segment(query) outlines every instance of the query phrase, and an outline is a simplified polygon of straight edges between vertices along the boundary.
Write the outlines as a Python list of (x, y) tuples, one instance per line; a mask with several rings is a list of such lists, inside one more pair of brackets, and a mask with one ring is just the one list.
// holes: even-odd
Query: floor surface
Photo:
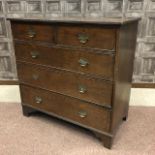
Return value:
[(43, 114), (36, 114), (29, 117), (23, 117), (20, 104), (14, 103), (13, 104), (7, 103), (0, 103), (0, 155), (155, 155), (155, 107), (130, 107), (129, 116), (128, 120), (121, 125), (119, 129), (115, 138), (113, 146), (111, 150), (104, 148), (99, 140), (90, 132), (79, 127), (54, 118)]

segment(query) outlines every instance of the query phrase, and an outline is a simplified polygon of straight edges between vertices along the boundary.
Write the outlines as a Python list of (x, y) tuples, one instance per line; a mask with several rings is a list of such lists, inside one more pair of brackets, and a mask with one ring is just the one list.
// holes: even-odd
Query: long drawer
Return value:
[(55, 93), (53, 93), (39, 89), (34, 88), (21, 85), (21, 87), (22, 103), (28, 105), (32, 106), (35, 108), (46, 111), (47, 112), (55, 114), (65, 118), (82, 124), (102, 131), (108, 132), (109, 128), (110, 120), (110, 110), (85, 102), (81, 102), (80, 100), (69, 97)]
[(50, 68), (33, 65), (25, 63), (18, 63), (17, 65), (18, 69), (18, 73), (20, 82), (47, 89), (56, 92), (70, 96), (98, 104), (106, 106), (111, 106), (112, 87), (112, 83), (106, 81), (102, 79), (94, 78), (89, 76), (85, 76), (80, 74), (76, 74), (71, 72), (64, 71), (57, 69)]
[(25, 43), (15, 42), (15, 48), (16, 56), (17, 60), (25, 61), (34, 63), (39, 64), (45, 65), (72, 71), (85, 73), (97, 75), (107, 79), (112, 79), (113, 77), (114, 57), (112, 54), (107, 52), (106, 54), (102, 53), (91, 52), (86, 50), (77, 50), (62, 48), (51, 47), (47, 46), (35, 45), (32, 43)]

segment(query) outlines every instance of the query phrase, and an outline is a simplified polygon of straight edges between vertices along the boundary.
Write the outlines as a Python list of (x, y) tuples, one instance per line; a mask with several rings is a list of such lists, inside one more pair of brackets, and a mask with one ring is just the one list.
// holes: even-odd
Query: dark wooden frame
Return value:
[[(78, 121), (74, 123), (84, 127), (84, 126), (88, 129), (92, 130), (102, 141), (103, 145), (108, 148), (111, 148), (114, 136), (122, 120), (126, 120), (128, 116), (128, 112), (130, 93), (131, 84), (132, 80), (133, 66), (133, 61), (136, 42), (137, 28), (139, 18), (130, 23), (130, 21), (115, 23), (108, 22), (108, 23), (95, 23), (97, 22), (92, 23), (91, 27), (94, 26), (99, 28), (104, 24), (104, 28), (106, 27), (110, 28), (115, 29), (115, 33), (114, 37), (116, 37), (115, 43), (113, 46), (107, 42), (105, 47), (101, 47), (101, 48), (111, 49), (116, 49), (116, 52), (114, 64), (114, 76), (113, 80), (109, 79), (110, 82), (114, 85), (111, 96), (112, 102), (111, 107), (108, 109), (105, 107), (109, 114), (107, 118), (102, 120), (107, 121), (104, 123), (109, 125), (108, 130), (100, 129), (100, 127), (92, 125), (85, 126), (87, 123), (79, 123), (82, 121)], [(33, 108), (33, 96), (28, 95), (28, 90), (23, 91), (24, 89), (24, 85), (31, 87), (30, 83), (24, 84), (26, 83), (20, 75), (32, 75), (27, 72), (23, 73), (19, 72), (19, 65), (17, 65), (18, 74), (19, 76), (19, 80), (21, 91), (22, 102), (23, 114), (28, 117), (30, 113), (36, 110), (38, 111), (42, 111), (46, 113), (54, 116), (53, 111), (45, 107), (38, 107), (35, 104)], [(18, 33), (20, 28), (23, 28), (19, 22), (19, 28), (16, 28), (18, 24), (15, 23), (19, 21), (12, 21), (12, 26), (14, 37), (14, 41), (21, 40), (22, 42), (23, 36), (17, 36), (15, 34), (22, 34)], [(54, 43), (69, 45), (71, 45), (70, 38), (68, 42), (65, 42), (66, 38), (63, 39), (63, 41), (58, 41), (59, 34), (64, 34), (62, 33), (53, 33), (54, 35), (52, 39)], [(53, 95), (54, 93), (61, 93), (54, 90), (52, 90), (56, 92), (51, 93), (52, 89), (43, 86), (42, 84), (40, 88), (38, 83), (33, 85), (37, 89), (43, 89), (45, 92), (45, 88), (50, 94), (48, 95)], [(59, 96), (53, 98), (56, 103), (62, 103), (62, 100), (66, 100), (67, 96), (63, 99), (62, 97), (59, 101), (60, 94)], [(67, 118), (74, 118), (71, 113), (64, 115), (64, 120), (67, 120)], [(38, 91), (35, 96), (39, 94), (46, 94), (43, 98), (46, 98), (49, 103), (47, 93)], [(77, 23), (69, 23), (72, 25), (77, 25), (77, 24), (81, 26), (81, 22), (80, 23), (76, 22)], [(86, 23), (82, 23), (84, 27), (85, 26), (89, 26), (90, 23)], [(58, 30), (57, 27), (58, 23), (54, 23), (54, 27)], [(97, 121), (91, 118), (89, 122), (95, 122)], [(61, 26), (65, 24), (68, 26), (68, 23), (63, 22)], [(60, 107), (53, 108), (60, 110)], [(68, 102), (74, 103), (70, 99)], [(59, 118), (62, 114), (59, 116), (54, 115)], [(95, 108), (92, 107), (92, 112)], [(79, 109), (77, 106), (74, 108)], [(23, 35), (23, 29), (21, 31)], [(44, 37), (40, 40), (44, 40)], [(41, 21), (38, 21), (38, 25), (39, 23)], [(43, 79), (46, 77), (44, 75)], [(30, 102), (31, 104), (26, 104)], [(63, 107), (62, 111), (65, 109)], [(100, 116), (99, 114), (95, 116)], [(34, 20), (33, 22), (37, 23)], [(78, 45), (78, 43), (74, 45)], [(79, 105), (75, 103), (75, 105)], [(59, 112), (55, 112), (58, 113), (59, 115)], [(48, 37), (51, 38), (51, 36)], [(18, 62), (18, 56), (17, 59)], [(27, 30), (26, 33), (27, 35)], [(62, 38), (64, 37), (59, 37)], [(90, 46), (91, 48), (91, 43)], [(99, 47), (101, 46), (96, 46)], [(47, 80), (49, 79), (44, 79)], [(64, 95), (66, 94), (61, 94)], [(75, 97), (77, 96), (72, 96)], [(94, 102), (93, 103), (94, 106)]]

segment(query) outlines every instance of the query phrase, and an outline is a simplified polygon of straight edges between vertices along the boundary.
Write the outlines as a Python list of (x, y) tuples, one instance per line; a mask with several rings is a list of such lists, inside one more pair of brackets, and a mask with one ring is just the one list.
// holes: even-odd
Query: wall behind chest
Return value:
[(85, 16), (94, 18), (95, 17), (113, 17), (115, 18), (124, 16), (129, 17), (143, 17), (139, 25), (139, 29), (138, 33), (137, 44), (134, 69), (133, 82), (139, 83), (146, 82), (155, 83), (155, 22), (155, 0), (94, 0), (0, 0), (0, 80), (16, 80), (17, 78), (15, 60), (14, 55), (14, 51), (12, 43), (12, 38), (11, 34), (10, 25), (6, 20), (7, 17), (20, 18), (31, 18), (48, 19), (56, 17), (65, 17), (63, 16), (78, 17)]

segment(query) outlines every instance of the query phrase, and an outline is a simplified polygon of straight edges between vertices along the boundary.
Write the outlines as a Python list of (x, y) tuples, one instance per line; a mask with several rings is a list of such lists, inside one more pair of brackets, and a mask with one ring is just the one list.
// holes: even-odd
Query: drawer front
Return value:
[(108, 28), (96, 27), (92, 27), (86, 26), (88, 27), (80, 26), (60, 26), (59, 28), (58, 26), (57, 43), (60, 44), (76, 46), (85, 47), (97, 48), (113, 50), (115, 49), (115, 45), (116, 31), (114, 28)]
[(109, 131), (110, 115), (110, 111), (95, 105), (90, 104), (86, 102), (81, 102), (80, 100), (69, 97), (55, 93), (52, 93), (47, 91), (29, 87), (25, 86), (21, 86), (21, 90), (22, 100), (23, 104), (30, 105), (41, 110), (42, 110), (53, 113), (60, 116), (82, 124), (103, 131)]
[(63, 71), (55, 69), (51, 69), (44, 67), (40, 67), (33, 65), (22, 63), (18, 63), (17, 68), (18, 66), (18, 73), (20, 82), (43, 88), (67, 95), (77, 98), (81, 99), (98, 104), (110, 106), (111, 104), (112, 84), (109, 82), (105, 82), (104, 80), (93, 78), (87, 77), (83, 75), (79, 74), (75, 74), (70, 72)]
[(12, 25), (12, 31), (14, 39), (25, 40), (33, 41), (31, 40), (38, 41), (49, 42), (53, 43), (54, 39), (54, 29), (52, 25), (48, 25), (41, 23), (42, 24), (26, 23), (19, 22), (21, 23), (16, 22), (12, 22), (11, 27)]
[(104, 77), (102, 78), (113, 79), (114, 56), (110, 54), (97, 53), (93, 52), (75, 50), (69, 49), (55, 48), (43, 46), (36, 45), (36, 46), (31, 43), (27, 44), (19, 43), (15, 43), (15, 48), (17, 60), (25, 61), (34, 63), (39, 64), (56, 67), (58, 68), (70, 70), (72, 71), (85, 73), (97, 75)]

